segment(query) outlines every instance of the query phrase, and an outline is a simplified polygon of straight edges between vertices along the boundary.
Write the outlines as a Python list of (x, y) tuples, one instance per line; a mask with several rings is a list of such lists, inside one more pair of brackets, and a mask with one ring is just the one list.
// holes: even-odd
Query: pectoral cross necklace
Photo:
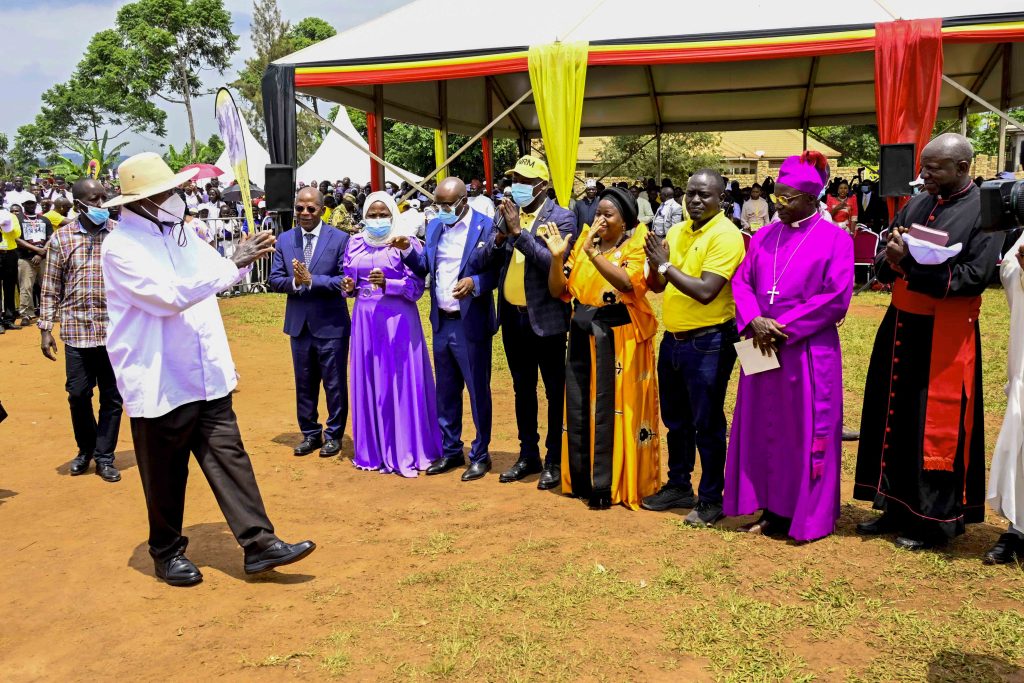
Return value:
[(765, 293), (771, 296), (770, 297), (769, 305), (773, 305), (776, 296), (782, 293), (778, 289), (778, 285), (793, 259), (796, 253), (808, 238), (813, 230), (817, 226), (817, 221), (807, 231), (805, 235), (790, 255), (783, 268), (781, 273), (777, 272), (778, 255), (781, 243), (781, 237), (785, 229), (784, 225), (780, 226), (776, 247), (773, 258), (773, 287)]

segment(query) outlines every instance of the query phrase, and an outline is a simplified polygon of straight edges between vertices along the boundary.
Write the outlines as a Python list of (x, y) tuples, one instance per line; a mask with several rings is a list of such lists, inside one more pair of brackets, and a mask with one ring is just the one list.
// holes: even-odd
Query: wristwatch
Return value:
[(666, 261), (657, 268), (657, 273), (662, 276), (664, 276), (668, 269), (672, 266), (671, 262)]

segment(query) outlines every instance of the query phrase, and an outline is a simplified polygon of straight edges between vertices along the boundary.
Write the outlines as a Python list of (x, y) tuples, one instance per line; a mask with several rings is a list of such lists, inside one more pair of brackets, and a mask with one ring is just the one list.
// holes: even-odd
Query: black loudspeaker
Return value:
[(912, 189), (909, 184), (919, 175), (915, 166), (916, 146), (912, 143), (901, 143), (881, 145), (880, 166), (880, 194), (884, 197), (893, 197), (908, 196), (912, 194)]
[(265, 168), (265, 198), (267, 210), (277, 212), (292, 212), (294, 205), (296, 183), (295, 178), (295, 167), (283, 164), (267, 164)]

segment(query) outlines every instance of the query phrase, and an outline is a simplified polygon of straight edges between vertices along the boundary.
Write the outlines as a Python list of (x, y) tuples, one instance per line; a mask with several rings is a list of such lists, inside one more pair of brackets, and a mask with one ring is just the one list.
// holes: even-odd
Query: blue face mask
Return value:
[(110, 214), (109, 210), (101, 207), (86, 206), (86, 210), (85, 215), (90, 222), (97, 226), (105, 225), (109, 218)]
[(513, 200), (519, 207), (525, 207), (531, 204), (535, 198), (533, 186), (525, 183), (515, 183), (511, 186), (510, 193)]
[(391, 230), (391, 220), (386, 218), (373, 219), (369, 218), (364, 221), (364, 226), (367, 233), (372, 239), (378, 240), (382, 240), (387, 237)]
[(445, 225), (453, 225), (456, 221), (458, 217), (456, 213), (450, 210), (442, 210), (437, 212), (437, 219), (441, 221)]

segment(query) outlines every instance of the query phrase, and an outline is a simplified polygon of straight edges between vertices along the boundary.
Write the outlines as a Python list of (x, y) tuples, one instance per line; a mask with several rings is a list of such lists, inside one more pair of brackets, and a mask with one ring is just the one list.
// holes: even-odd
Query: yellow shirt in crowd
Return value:
[(705, 305), (686, 295), (670, 284), (666, 287), (663, 304), (663, 315), (666, 328), (669, 332), (683, 332), (721, 324), (735, 318), (735, 306), (730, 281), (745, 255), (745, 248), (742, 232), (721, 212), (699, 230), (692, 230), (693, 219), (672, 226), (667, 234), (671, 264), (688, 276), (699, 278), (703, 272), (709, 272), (722, 276), (728, 281), (714, 301)]
[[(525, 307), (527, 305), (525, 289), (525, 255), (519, 249), (513, 249), (513, 256), (505, 277), (503, 295), (506, 301), (512, 305)], [(538, 214), (520, 212), (520, 223), (522, 231), (528, 232), (532, 230)]]
[(0, 251), (13, 251), (17, 249), (17, 245), (16, 240), (21, 237), (21, 233), (20, 221), (16, 215), (10, 213), (11, 225), (12, 229), (8, 232), (4, 232), (0, 231), (0, 237), (2, 237), (3, 246)]

